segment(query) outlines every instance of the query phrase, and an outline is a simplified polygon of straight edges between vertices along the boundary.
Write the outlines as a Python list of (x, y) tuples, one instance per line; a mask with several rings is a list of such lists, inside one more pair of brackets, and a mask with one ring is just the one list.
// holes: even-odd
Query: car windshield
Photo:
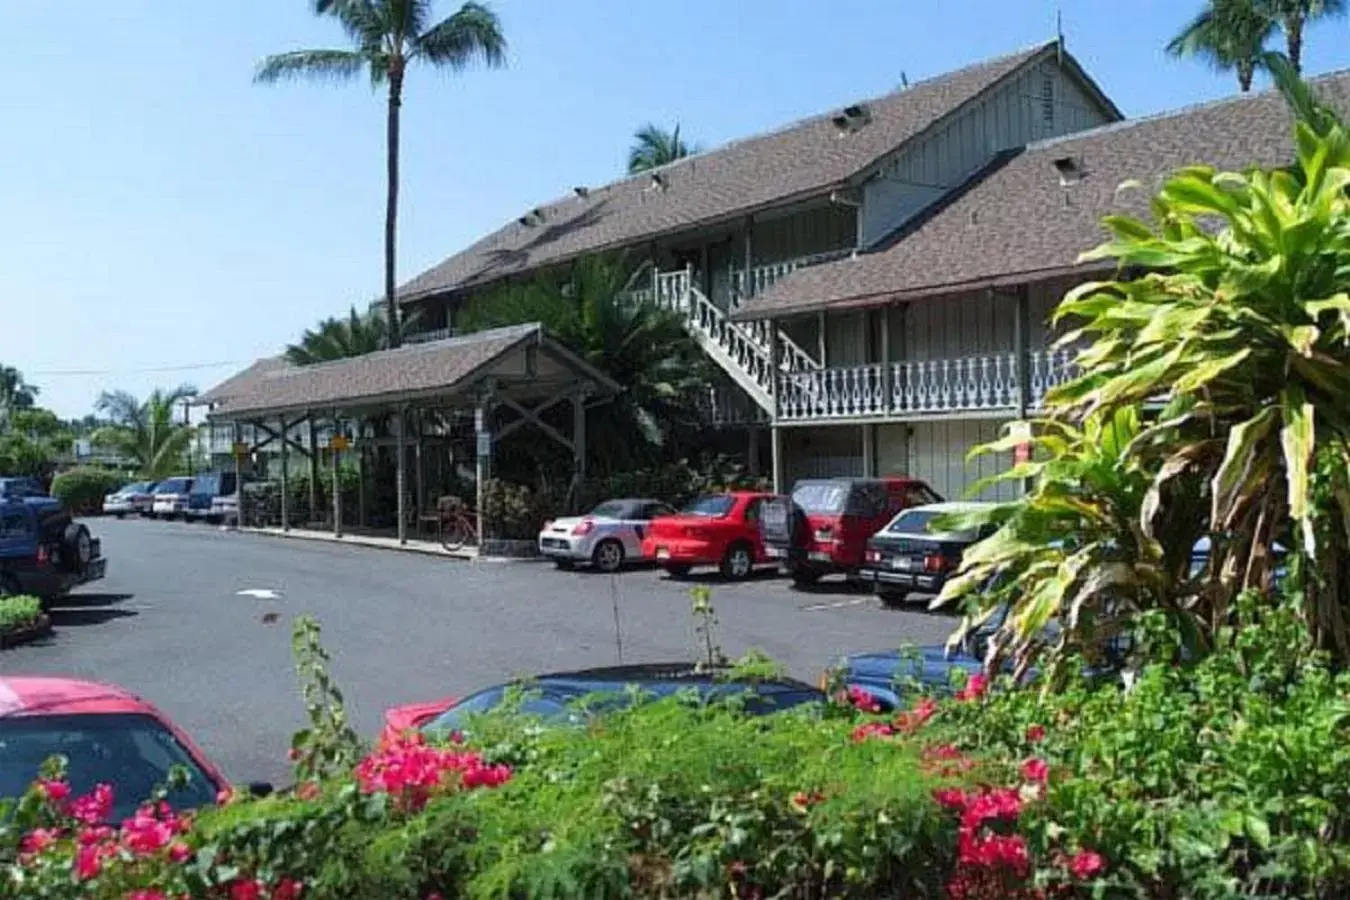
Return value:
[(160, 483), (155, 489), (155, 494), (168, 494), (185, 492), (188, 488), (189, 483), (189, 479), (175, 478)]
[(731, 510), (734, 504), (734, 499), (731, 495), (719, 494), (717, 495), (708, 495), (700, 497), (685, 506), (682, 510), (682, 514), (712, 517), (722, 517), (727, 515)]
[(114, 786), (113, 822), (127, 818), (167, 780), (171, 769), (179, 765), (189, 773), (187, 786), (169, 793), (166, 799), (176, 809), (189, 809), (214, 804), (217, 788), (170, 731), (152, 717), (144, 714), (88, 714), (70, 715), (15, 716), (0, 718), (0, 798), (21, 797), (47, 758), (60, 754), (68, 760), (67, 776), (74, 794), (85, 794), (102, 782)]
[(43, 492), (40, 487), (34, 480), (27, 478), (0, 478), (0, 496), (14, 498), (20, 498), (32, 496), (42, 496)]
[(792, 493), (793, 503), (808, 514), (837, 514), (843, 512), (847, 503), (849, 490), (847, 483), (833, 482), (807, 482), (796, 485)]
[[(506, 695), (507, 686), (496, 686), (474, 694), (454, 706), (426, 725), (424, 730), (445, 733), (462, 730), (472, 716), (488, 712), (501, 705)], [(566, 699), (541, 694), (527, 693), (522, 699), (519, 710), (523, 715), (537, 716), (547, 721), (560, 718), (568, 712)]]
[(608, 501), (596, 506), (588, 515), (596, 518), (619, 519), (630, 518), (632, 504), (624, 501)]
[(198, 476), (194, 481), (193, 486), (194, 493), (214, 495), (217, 491), (219, 480), (218, 476), (213, 475)]
[[(886, 530), (887, 534), (899, 535), (930, 536), (933, 532), (932, 522), (954, 513), (950, 510), (913, 509), (903, 512), (893, 520)], [(959, 540), (975, 541), (978, 530), (969, 529), (958, 531), (944, 531), (940, 533), (950, 535)]]

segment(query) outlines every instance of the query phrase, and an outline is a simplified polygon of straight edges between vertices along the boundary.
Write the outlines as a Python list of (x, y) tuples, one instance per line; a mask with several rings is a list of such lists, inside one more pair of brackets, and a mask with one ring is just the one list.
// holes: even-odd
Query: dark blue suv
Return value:
[(102, 555), (101, 542), (92, 536), (85, 525), (75, 522), (59, 501), (42, 495), (17, 496), (0, 494), (0, 596), (23, 594), (36, 596), (45, 601), (64, 595), (78, 585), (104, 578), (107, 562)]

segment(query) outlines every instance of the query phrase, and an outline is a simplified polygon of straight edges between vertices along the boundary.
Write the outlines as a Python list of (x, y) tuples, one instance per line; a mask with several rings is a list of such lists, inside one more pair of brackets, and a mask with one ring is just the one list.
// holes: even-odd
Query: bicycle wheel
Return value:
[(467, 544), (472, 544), (476, 539), (476, 531), (466, 517), (459, 515), (447, 522), (444, 527), (442, 534), (442, 544), (448, 550), (459, 550)]

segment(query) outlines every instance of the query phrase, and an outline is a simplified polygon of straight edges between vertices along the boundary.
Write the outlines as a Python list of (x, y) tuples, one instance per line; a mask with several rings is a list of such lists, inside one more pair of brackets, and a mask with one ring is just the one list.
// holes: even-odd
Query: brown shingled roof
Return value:
[(227, 420), (251, 415), (317, 408), (348, 407), (451, 393), (487, 366), (514, 349), (531, 343), (546, 347), (551, 353), (565, 358), (571, 367), (586, 374), (605, 391), (616, 392), (620, 386), (548, 338), (538, 323), (494, 329), (433, 342), (413, 344), (348, 359), (305, 366), (281, 365), (247, 382), (244, 388), (223, 396), (220, 388), (244, 377), (248, 370), (209, 393), (219, 395), (219, 403), (212, 416)]
[[(1119, 123), (1031, 145), (1023, 152), (986, 172), (946, 204), (896, 238), (886, 249), (800, 270), (742, 306), (737, 318), (761, 318), (836, 306), (867, 305), (892, 300), (953, 293), (974, 288), (1032, 281), (1078, 269), (1077, 256), (1108, 237), (1099, 222), (1108, 212), (1148, 216), (1148, 200), (1164, 178), (1183, 166), (1202, 163), (1229, 170), (1288, 164), (1293, 158), (1291, 117), (1281, 96), (1273, 91), (1198, 106), (1163, 115)], [(1350, 113), (1350, 71), (1321, 78), (1315, 84), (1332, 106)], [(1084, 173), (1075, 183), (1063, 184), (1054, 161), (1071, 157)], [(1143, 182), (1144, 190), (1117, 190), (1127, 179)]]
[(650, 172), (591, 190), (585, 198), (570, 196), (542, 207), (542, 223), (527, 226), (515, 221), (401, 286), (400, 294), (404, 301), (487, 282), (589, 253), (620, 247), (693, 226), (748, 213), (759, 208), (819, 194), (845, 182), (973, 98), (986, 91), (1018, 69), (1055, 51), (1056, 43), (1052, 42), (949, 73), (867, 102), (872, 120), (858, 131), (842, 135), (831, 122), (831, 114), (814, 117), (770, 133), (743, 140), (668, 165), (659, 170), (668, 183), (665, 189), (651, 187)]
[(247, 392), (264, 376), (288, 365), (284, 357), (278, 356), (258, 360), (243, 370), (193, 399), (193, 405), (198, 406), (220, 403), (232, 396)]

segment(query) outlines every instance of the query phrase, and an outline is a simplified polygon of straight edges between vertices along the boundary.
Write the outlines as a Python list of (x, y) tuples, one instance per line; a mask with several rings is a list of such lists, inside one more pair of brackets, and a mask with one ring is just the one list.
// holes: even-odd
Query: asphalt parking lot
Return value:
[(614, 606), (617, 600), (623, 662), (693, 660), (696, 646), (689, 597), (691, 583), (710, 583), (719, 622), (715, 637), (730, 657), (757, 646), (809, 681), (841, 654), (943, 641), (953, 620), (915, 608), (891, 610), (838, 582), (804, 594), (774, 575), (726, 585), (714, 576), (675, 582), (658, 570), (634, 570), (612, 577), (581, 571), (565, 573), (539, 562), (467, 562), (378, 549), (233, 533), (209, 526), (170, 522), (91, 520), (110, 561), (108, 577), (60, 603), (52, 613), (55, 632), (43, 641), (0, 653), (0, 673), (60, 674), (122, 684), (150, 699), (193, 735), (234, 781), (284, 780), (290, 734), (304, 723), (290, 655), (290, 618), (304, 612), (317, 616), (355, 727), (367, 736), (377, 733), (385, 707), (461, 694), (513, 676), (619, 662)]

